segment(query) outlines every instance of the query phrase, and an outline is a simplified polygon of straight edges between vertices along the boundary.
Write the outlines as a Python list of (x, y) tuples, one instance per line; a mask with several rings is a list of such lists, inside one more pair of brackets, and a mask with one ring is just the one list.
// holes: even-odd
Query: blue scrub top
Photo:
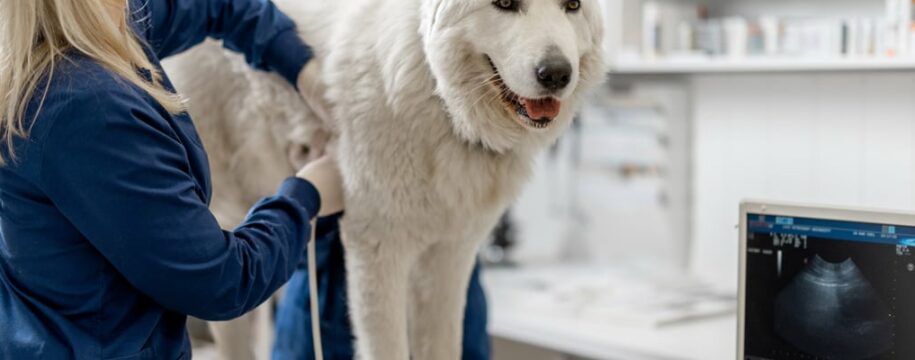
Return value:
[[(303, 179), (288, 179), (275, 195), (255, 204), (244, 223), (232, 231), (223, 231), (208, 209), (211, 187), (207, 157), (189, 116), (172, 116), (144, 92), (127, 83), (86, 56), (71, 50), (67, 59), (59, 61), (52, 77), (41, 82), (39, 90), (47, 90), (43, 107), (35, 116), (40, 96), (34, 98), (24, 115), (32, 129), (28, 140), (15, 139), (16, 161), (0, 169), (0, 359), (188, 359), (191, 351), (185, 326), (186, 314), (209, 320), (232, 319), (257, 306), (287, 281), (302, 259), (310, 221), (321, 205), (316, 189)], [(277, 72), (293, 83), (312, 53), (295, 35), (294, 24), (270, 3), (260, 0), (149, 0), (130, 3), (133, 27), (147, 47), (149, 58), (157, 68), (159, 59), (180, 52), (210, 37), (222, 39), (228, 48), (242, 52), (254, 67)]]
[[(348, 314), (346, 277), (343, 245), (341, 241), (337, 217), (318, 219), (316, 227), (316, 263), (322, 342), (325, 360), (349, 360), (354, 358), (353, 331)], [(315, 358), (311, 324), (310, 295), (307, 267), (303, 263), (290, 280), (276, 314), (276, 339), (272, 354), (273, 360), (311, 360)], [(490, 358), (490, 342), (487, 330), (487, 301), (480, 280), (480, 270), (478, 265), (472, 275), (468, 289), (463, 328), (462, 360), (486, 360)]]

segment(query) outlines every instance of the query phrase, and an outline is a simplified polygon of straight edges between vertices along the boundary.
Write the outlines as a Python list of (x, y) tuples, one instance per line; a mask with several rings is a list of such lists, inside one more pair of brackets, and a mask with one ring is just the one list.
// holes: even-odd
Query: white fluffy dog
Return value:
[[(328, 86), (327, 97), (333, 108), (336, 151), (345, 182), (347, 214), (341, 224), (348, 275), (349, 310), (355, 331), (357, 352), (362, 359), (402, 360), (459, 359), (461, 355), (461, 329), (466, 290), (477, 249), (528, 178), (533, 157), (552, 142), (567, 128), (585, 93), (604, 77), (602, 50), (603, 25), (598, 0), (353, 0), (342, 2), (293, 0), (275, 0), (278, 6), (297, 21), (304, 40), (315, 48)], [(269, 194), (282, 178), (293, 173), (311, 137), (318, 137), (307, 108), (277, 76), (253, 72), (205, 49), (172, 63), (170, 70), (178, 88), (191, 99), (191, 109), (212, 160), (214, 185), (213, 209), (227, 225), (238, 221), (257, 197)]]

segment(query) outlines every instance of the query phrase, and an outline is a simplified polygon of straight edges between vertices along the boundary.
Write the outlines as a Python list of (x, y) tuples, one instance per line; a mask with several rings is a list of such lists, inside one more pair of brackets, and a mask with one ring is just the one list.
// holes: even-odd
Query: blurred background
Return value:
[(736, 300), (738, 253), (738, 205), (742, 198), (906, 210), (915, 210), (915, 57), (912, 0), (601, 0), (607, 24), (606, 48), (612, 63), (608, 81), (587, 104), (572, 130), (537, 163), (537, 174), (482, 254), (488, 265), (484, 278), (492, 307), (490, 317), (495, 359), (734, 359), (736, 351)]

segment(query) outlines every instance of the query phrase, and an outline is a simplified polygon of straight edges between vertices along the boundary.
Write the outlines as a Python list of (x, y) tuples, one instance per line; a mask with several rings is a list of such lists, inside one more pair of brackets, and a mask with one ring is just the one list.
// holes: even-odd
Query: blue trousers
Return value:
[[(316, 231), (316, 256), (318, 273), (319, 305), (321, 320), (322, 342), (325, 360), (348, 360), (354, 357), (352, 326), (348, 317), (343, 246), (340, 240), (337, 217), (319, 219)], [(303, 262), (295, 273), (287, 285), (286, 293), (278, 309), (276, 323), (276, 341), (274, 345), (272, 356), (274, 360), (314, 360), (314, 354), (311, 327), (310, 298), (307, 268)], [(473, 273), (468, 291), (464, 322), (463, 345), (463, 360), (488, 360), (490, 356), (490, 345), (487, 330), (487, 305), (485, 295), (479, 280), (479, 265)]]

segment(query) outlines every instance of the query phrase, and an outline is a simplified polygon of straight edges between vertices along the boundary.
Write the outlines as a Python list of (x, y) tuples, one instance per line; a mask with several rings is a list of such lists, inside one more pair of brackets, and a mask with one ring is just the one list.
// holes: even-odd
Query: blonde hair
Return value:
[[(66, 59), (65, 53), (69, 50), (75, 50), (94, 60), (121, 78), (145, 91), (171, 113), (176, 114), (184, 111), (184, 103), (177, 94), (167, 91), (161, 84), (162, 74), (157, 71), (143, 51), (143, 47), (128, 23), (126, 0), (0, 0), (0, 142), (6, 141), (9, 160), (0, 153), (0, 166), (15, 158), (13, 140), (17, 137), (27, 138), (28, 131), (24, 117), (27, 106), (34, 96), (41, 96), (35, 119), (43, 105), (48, 87), (39, 95), (38, 83), (45, 77), (50, 81), (54, 75), (55, 63)], [(124, 16), (112, 16), (113, 6), (124, 6)], [(152, 81), (148, 81), (138, 73), (139, 68), (150, 71)]]

